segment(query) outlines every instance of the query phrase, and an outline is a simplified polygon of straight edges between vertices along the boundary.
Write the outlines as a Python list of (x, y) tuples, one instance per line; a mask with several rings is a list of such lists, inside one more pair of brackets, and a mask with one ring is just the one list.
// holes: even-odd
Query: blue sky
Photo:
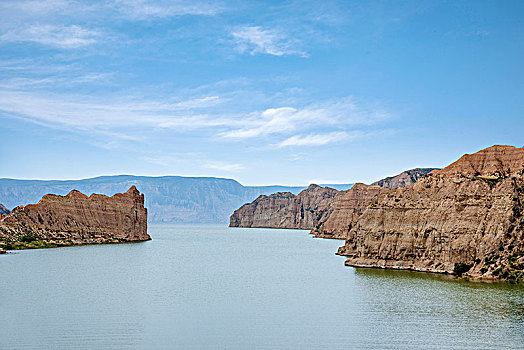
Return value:
[(212, 176), (235, 178), (244, 184), (288, 184), (369, 182), (415, 167), (443, 167), (461, 156), (495, 144), (524, 145), (524, 3), (520, 1), (176, 1), (118, 0), (103, 2), (51, 0), (4, 0), (0, 2), (0, 137), (3, 155), (0, 164), (0, 177), (35, 179), (73, 179), (114, 174)]

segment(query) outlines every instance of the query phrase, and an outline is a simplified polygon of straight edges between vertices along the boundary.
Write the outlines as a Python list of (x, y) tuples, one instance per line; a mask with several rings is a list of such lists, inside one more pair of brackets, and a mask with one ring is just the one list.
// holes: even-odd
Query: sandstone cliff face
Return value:
[(64, 245), (142, 241), (151, 239), (147, 232), (147, 210), (144, 206), (144, 197), (133, 185), (127, 192), (115, 194), (112, 198), (104, 195), (93, 194), (89, 197), (75, 190), (64, 196), (48, 194), (43, 197), (38, 204), (32, 204), (15, 208), (11, 213), (0, 220), (0, 243), (15, 249), (26, 246), (35, 247), (51, 245)]
[(339, 254), (348, 256), (347, 265), (405, 269), (436, 272), (467, 272), (473, 276), (515, 279), (521, 278), (524, 265), (524, 149), (510, 146), (494, 146), (471, 155), (466, 155), (444, 169), (433, 171), (411, 186), (388, 191), (375, 197), (350, 231), (345, 245), (339, 250)]
[(373, 197), (388, 190), (384, 188), (376, 186), (372, 186), (361, 183), (356, 183), (353, 187), (344, 194), (334, 205), (334, 209), (330, 215), (322, 217), (311, 233), (321, 238), (346, 239), (349, 232), (360, 216), (368, 206)]
[(258, 197), (255, 201), (244, 205), (233, 213), (230, 218), (230, 227), (257, 227), (280, 228), (307, 229), (311, 229), (316, 226), (318, 222), (328, 216), (333, 209), (333, 205), (346, 192), (337, 190), (327, 187), (321, 187), (317, 185), (310, 185), (307, 189), (301, 192), (297, 195), (287, 192), (280, 192), (267, 196), (263, 195)]
[(402, 187), (406, 187), (417, 181), (421, 177), (426, 174), (437, 169), (435, 168), (417, 168), (405, 171), (395, 176), (385, 178), (381, 180), (375, 182), (370, 185), (384, 187), (389, 189), (393, 189)]

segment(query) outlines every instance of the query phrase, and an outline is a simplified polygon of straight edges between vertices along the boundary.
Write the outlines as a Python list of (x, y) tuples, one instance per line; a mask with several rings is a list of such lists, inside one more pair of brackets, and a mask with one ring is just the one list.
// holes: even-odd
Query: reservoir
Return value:
[(0, 257), (0, 300), (2, 312), (0, 319), (0, 349), (359, 349), (524, 349), (524, 286), (511, 284), (460, 282), (445, 276), (415, 272), (352, 268), (344, 266), (344, 259), (334, 254), (343, 241), (315, 239), (303, 230), (229, 228), (224, 225), (150, 225), (149, 232), (153, 240), (144, 243), (71, 247), (51, 249), (18, 251)]

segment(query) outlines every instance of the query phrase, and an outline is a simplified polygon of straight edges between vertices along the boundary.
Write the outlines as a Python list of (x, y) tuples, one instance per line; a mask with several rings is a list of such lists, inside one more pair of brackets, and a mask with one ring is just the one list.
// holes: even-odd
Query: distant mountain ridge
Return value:
[[(25, 205), (38, 202), (46, 194), (65, 195), (74, 189), (86, 194), (95, 193), (109, 195), (125, 191), (134, 184), (139, 191), (145, 195), (145, 204), (148, 209), (148, 220), (152, 223), (227, 223), (232, 212), (243, 204), (251, 201), (261, 195), (267, 195), (277, 192), (289, 192), (297, 194), (308, 186), (244, 186), (232, 179), (209, 177), (193, 177), (171, 176), (154, 177), (127, 175), (115, 175), (76, 180), (36, 180), (0, 179), (0, 202), (10, 209), (20, 205)], [(329, 185), (337, 189), (349, 189), (353, 184)]]

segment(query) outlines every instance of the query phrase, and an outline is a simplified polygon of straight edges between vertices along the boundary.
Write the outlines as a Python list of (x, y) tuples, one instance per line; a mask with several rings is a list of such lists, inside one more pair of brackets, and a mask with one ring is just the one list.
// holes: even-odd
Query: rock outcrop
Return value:
[(151, 239), (147, 232), (147, 210), (144, 206), (144, 196), (133, 185), (127, 192), (115, 194), (111, 197), (97, 194), (93, 194), (89, 197), (75, 190), (64, 196), (50, 194), (46, 195), (36, 204), (31, 204), (17, 207), (0, 220), (0, 246), (9, 249), (36, 248), (40, 247), (85, 244), (92, 244), (143, 241)]
[(4, 215), (6, 215), (10, 213), (10, 212), (5, 206), (0, 203), (0, 218)]
[(334, 204), (334, 208), (329, 216), (323, 216), (318, 223), (313, 229), (311, 233), (320, 238), (346, 239), (349, 232), (360, 216), (368, 206), (373, 197), (388, 190), (382, 187), (368, 185), (361, 183), (357, 183), (349, 190)]
[(378, 186), (390, 189), (394, 189), (402, 187), (406, 187), (418, 181), (419, 178), (432, 171), (437, 169), (435, 168), (417, 168), (405, 171), (395, 176), (385, 178), (381, 180), (375, 182), (370, 185), (374, 186)]
[(312, 184), (307, 189), (302, 191), (297, 195), (287, 192), (279, 192), (268, 196), (262, 195), (252, 202), (244, 205), (235, 211), (230, 218), (230, 227), (254, 227), (277, 228), (308, 229), (314, 228), (321, 220), (325, 220), (333, 210), (334, 205), (343, 195), (346, 191), (338, 191), (329, 187), (323, 187)]
[(396, 176), (384, 179), (377, 182), (380, 186), (367, 185), (360, 183), (356, 184), (347, 191), (337, 191), (332, 188), (313, 185), (296, 196), (288, 192), (279, 192), (268, 196), (264, 195), (236, 210), (230, 218), (230, 227), (237, 227), (294, 228), (299, 229), (311, 229), (315, 237), (341, 239), (345, 239), (349, 230), (374, 196), (385, 191), (390, 187), (404, 187), (418, 180), (424, 174), (430, 172), (434, 168), (419, 168), (406, 171)]
[(524, 263), (524, 149), (510, 146), (494, 146), (471, 155), (467, 154), (446, 168), (429, 173), (413, 185), (385, 192), (373, 198), (367, 208), (350, 230), (346, 244), (339, 249), (339, 254), (348, 256), (347, 266), (376, 267), (436, 272), (444, 272), (513, 280), (522, 280)]

